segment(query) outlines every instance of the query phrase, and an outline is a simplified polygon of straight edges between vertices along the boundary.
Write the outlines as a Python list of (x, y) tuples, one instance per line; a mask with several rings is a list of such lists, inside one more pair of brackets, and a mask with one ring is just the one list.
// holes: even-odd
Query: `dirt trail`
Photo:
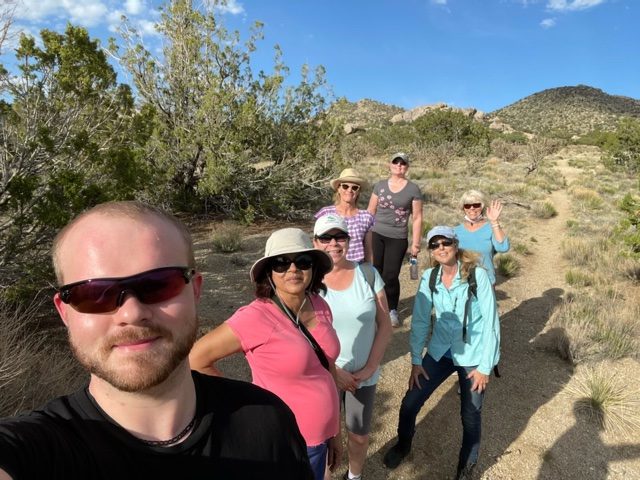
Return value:
[[(546, 326), (553, 311), (567, 291), (564, 279), (565, 263), (561, 255), (566, 221), (571, 218), (571, 206), (567, 191), (563, 189), (553, 193), (550, 197), (558, 215), (548, 220), (533, 220), (518, 237), (536, 239), (529, 242), (531, 254), (525, 258), (519, 275), (498, 285), (497, 289), (502, 328), (502, 378), (491, 380), (483, 414), (483, 441), (476, 479), (623, 479), (640, 478), (640, 457), (632, 447), (627, 453), (606, 448), (599, 432), (583, 422), (578, 423), (572, 413), (572, 399), (562, 393), (572, 376), (572, 368), (551, 351), (555, 336)], [(400, 401), (405, 390), (409, 367), (408, 344), (410, 316), (402, 328), (396, 331), (386, 356), (382, 379), (378, 388), (377, 414), (367, 468), (367, 479), (447, 479), (453, 477), (461, 436), (456, 378), (451, 377), (426, 404), (419, 417), (413, 449), (407, 461), (394, 471), (388, 471), (382, 465), (382, 456), (393, 443)], [(402, 277), (404, 299), (401, 304), (406, 315), (410, 315), (416, 283)], [(560, 157), (557, 170), (565, 177), (567, 186), (581, 173)]]

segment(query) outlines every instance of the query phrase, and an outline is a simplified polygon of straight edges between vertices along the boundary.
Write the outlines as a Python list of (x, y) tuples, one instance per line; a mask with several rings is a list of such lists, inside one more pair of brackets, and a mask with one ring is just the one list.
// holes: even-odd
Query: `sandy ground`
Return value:
[[(551, 199), (559, 214), (550, 220), (531, 220), (526, 235), (538, 239), (531, 247), (532, 254), (524, 258), (520, 276), (499, 283), (497, 287), (503, 338), (501, 368), (502, 378), (492, 378), (485, 400), (483, 416), (483, 437), (480, 458), (475, 477), (485, 479), (640, 479), (640, 431), (624, 437), (600, 431), (592, 421), (574, 413), (575, 398), (566, 393), (574, 372), (573, 368), (554, 354), (551, 348), (553, 333), (547, 324), (553, 310), (568, 292), (564, 280), (564, 262), (561, 256), (561, 244), (566, 222), (570, 217), (570, 203), (565, 189), (552, 193)], [(450, 378), (427, 403), (420, 414), (412, 452), (401, 466), (391, 472), (382, 465), (382, 457), (394, 441), (399, 404), (406, 389), (409, 369), (408, 339), (412, 305), (417, 282), (409, 280), (408, 269), (403, 269), (400, 311), (405, 326), (394, 330), (393, 338), (384, 358), (368, 459), (364, 473), (367, 480), (392, 479), (453, 479), (461, 437), (458, 400), (455, 377)], [(239, 307), (252, 300), (252, 292), (248, 277), (249, 267), (262, 253), (268, 233), (282, 225), (271, 225), (266, 228), (248, 227), (242, 251), (231, 255), (212, 252), (209, 240), (210, 226), (202, 226), (196, 233), (198, 259), (203, 267), (206, 285), (201, 312), (203, 332), (225, 320)], [(219, 364), (228, 377), (250, 380), (250, 372), (243, 356), (238, 355)], [(637, 361), (625, 360), (615, 366), (636, 385), (640, 367)], [(577, 172), (561, 159), (558, 168), (569, 184)], [(345, 473), (346, 461), (336, 472), (335, 478)], [(421, 263), (426, 264), (426, 253), (422, 253)], [(310, 225), (299, 225), (309, 231)]]

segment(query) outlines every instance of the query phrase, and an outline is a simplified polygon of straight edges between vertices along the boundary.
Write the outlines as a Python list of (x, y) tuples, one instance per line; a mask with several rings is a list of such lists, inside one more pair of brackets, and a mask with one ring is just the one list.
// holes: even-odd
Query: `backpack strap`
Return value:
[(440, 268), (440, 264), (438, 264), (432, 268), (429, 279), (429, 288), (431, 292), (431, 296), (432, 306), (433, 304), (433, 296), (436, 292), (437, 294), (436, 284), (437, 278)]
[(362, 272), (375, 298), (376, 294), (374, 285), (375, 283), (375, 274), (373, 265), (367, 262), (362, 263), (357, 265)]
[(477, 298), (477, 283), (475, 274), (476, 270), (476, 266), (470, 267), (469, 274), (467, 279), (468, 285), (468, 290), (467, 299), (465, 303), (463, 323), (463, 343), (469, 343), (467, 333), (468, 317), (471, 304), (474, 297)]

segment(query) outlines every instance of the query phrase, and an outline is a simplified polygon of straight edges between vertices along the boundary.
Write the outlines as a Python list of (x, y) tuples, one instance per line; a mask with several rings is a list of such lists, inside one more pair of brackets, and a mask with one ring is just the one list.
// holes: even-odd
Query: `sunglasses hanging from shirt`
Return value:
[(321, 346), (317, 342), (313, 336), (299, 319), (298, 314), (294, 317), (293, 313), (275, 293), (271, 298), (274, 302), (293, 323), (307, 340), (315, 352), (322, 366), (328, 371), (330, 371), (329, 362)]

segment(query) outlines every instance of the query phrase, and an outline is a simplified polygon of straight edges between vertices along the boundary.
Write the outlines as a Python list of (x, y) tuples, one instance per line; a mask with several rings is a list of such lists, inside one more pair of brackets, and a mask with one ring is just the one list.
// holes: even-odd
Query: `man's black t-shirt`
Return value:
[(298, 429), (292, 412), (277, 396), (252, 384), (216, 377), (209, 377), (193, 372), (197, 398), (196, 423), (192, 432), (184, 442), (170, 447), (150, 447), (134, 437), (103, 413), (85, 389), (51, 401), (43, 409), (0, 421), (0, 466), (16, 480), (53, 478), (68, 479), (178, 478), (191, 479), (312, 479), (304, 441)]

